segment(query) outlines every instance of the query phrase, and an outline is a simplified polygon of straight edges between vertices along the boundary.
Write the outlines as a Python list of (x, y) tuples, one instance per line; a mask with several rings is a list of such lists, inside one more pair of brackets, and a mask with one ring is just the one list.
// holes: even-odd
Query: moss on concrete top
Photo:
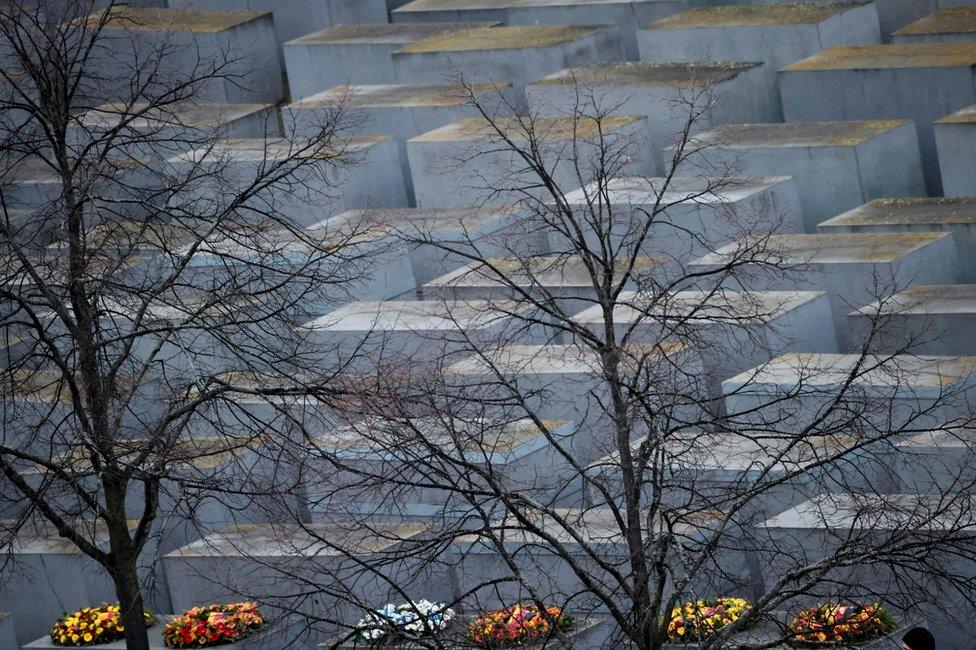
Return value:
[(461, 51), (542, 48), (569, 43), (594, 33), (606, 26), (600, 25), (531, 25), (524, 26), (481, 27), (440, 34), (407, 45), (400, 51), (404, 53), (427, 53)]
[(976, 65), (976, 42), (956, 42), (952, 43), (922, 43), (852, 46), (841, 46), (830, 48), (786, 67), (783, 71), (790, 72), (826, 70), (842, 70), (908, 68), (970, 67)]
[[(141, 30), (172, 30), (198, 32), (219, 32), (266, 16), (271, 17), (267, 12), (210, 11), (189, 9), (145, 8), (141, 7), (119, 6), (112, 9), (107, 23), (107, 27)], [(101, 20), (102, 12), (90, 14), (87, 20), (89, 24), (96, 24)]]
[(442, 22), (438, 23), (386, 23), (339, 25), (304, 36), (289, 42), (289, 45), (339, 44), (393, 44), (397, 45), (408, 44), (447, 32), (492, 26), (498, 24), (491, 22)]
[(647, 25), (646, 29), (676, 29), (706, 27), (727, 27), (773, 25), (815, 24), (866, 3), (860, 2), (828, 4), (808, 3), (761, 5), (734, 5), (692, 9)]
[(912, 226), (940, 225), (957, 223), (962, 224), (976, 223), (976, 197), (943, 198), (939, 197), (916, 197), (910, 198), (877, 199), (819, 224), (822, 228), (866, 226), (889, 226), (893, 225)]
[[(447, 107), (463, 105), (468, 99), (468, 95), (458, 85), (371, 85), (349, 86), (341, 85), (292, 103), (288, 108), (299, 109), (334, 105), (342, 101), (353, 107)], [(479, 97), (503, 90), (511, 84), (484, 83), (471, 85), (469, 89), (475, 96)]]
[[(970, 284), (961, 285), (913, 285), (893, 296), (888, 303), (882, 306), (882, 313), (907, 315), (916, 314), (969, 314), (976, 313), (976, 285)], [(853, 313), (874, 313), (877, 308), (876, 304)]]
[(642, 119), (641, 115), (603, 117), (599, 120), (588, 118), (575, 119), (570, 117), (562, 118), (552, 117), (520, 118), (510, 117), (494, 119), (495, 127), (487, 120), (478, 118), (459, 121), (411, 139), (410, 142), (453, 142), (482, 140), (497, 137), (496, 127), (507, 137), (518, 140), (527, 140), (532, 133), (537, 140), (584, 140), (597, 137), (600, 132), (607, 133)]
[(970, 6), (959, 6), (946, 8), (922, 18), (894, 32), (895, 35), (957, 34), (968, 33), (976, 33), (976, 7)]
[(942, 124), (971, 124), (976, 123), (976, 104), (965, 108), (939, 119), (935, 123)]
[(509, 9), (547, 7), (566, 7), (596, 5), (614, 5), (647, 4), (667, 2), (672, 0), (413, 0), (413, 1), (393, 11), (394, 14), (427, 11), (466, 11), (500, 9)]
[(694, 86), (725, 81), (733, 78), (742, 72), (762, 64), (758, 62), (624, 62), (620, 63), (602, 63), (568, 68), (541, 78), (532, 83), (543, 85), (565, 85), (580, 84), (589, 86), (598, 85), (639, 85), (677, 87)]
[(910, 124), (908, 120), (874, 120), (862, 121), (796, 123), (768, 123), (723, 125), (713, 130), (694, 137), (691, 144), (697, 148), (717, 146), (733, 149), (747, 149), (761, 147), (822, 147), (855, 146), (889, 130)]

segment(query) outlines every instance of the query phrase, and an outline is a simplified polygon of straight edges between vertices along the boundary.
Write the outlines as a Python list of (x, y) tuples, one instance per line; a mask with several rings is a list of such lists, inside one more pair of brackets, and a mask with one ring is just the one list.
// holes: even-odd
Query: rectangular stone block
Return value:
[(390, 13), (395, 22), (466, 20), (488, 20), (497, 21), (505, 25), (536, 25), (540, 24), (573, 25), (615, 24), (619, 26), (623, 42), (623, 54), (629, 61), (639, 58), (635, 34), (641, 26), (690, 7), (703, 4), (702, 0), (562, 0), (555, 2), (548, 0), (494, 0), (490, 2), (467, 0), (414, 0)]
[(471, 255), (482, 256), (514, 251), (528, 254), (540, 250), (544, 244), (541, 237), (513, 207), (466, 207), (435, 209), (392, 208), (348, 211), (335, 217), (331, 223), (348, 224), (349, 228), (375, 227), (388, 232), (394, 246), (407, 256), (418, 288), (422, 290), (424, 284), (458, 268), (468, 260)]
[[(235, 200), (259, 178), (263, 185), (238, 211), (252, 213), (259, 218), (268, 211), (301, 227), (319, 223), (328, 212), (337, 213), (357, 208), (402, 206), (406, 204), (406, 193), (396, 142), (386, 136), (354, 136), (327, 148), (323, 144), (279, 139), (242, 139), (220, 141), (215, 152), (212, 148), (200, 149), (176, 156), (166, 161), (184, 175), (195, 166), (220, 160), (220, 173), (213, 177), (201, 174), (171, 201), (174, 207), (185, 207), (197, 214), (218, 213), (227, 202)], [(285, 178), (277, 178), (272, 168), (277, 160), (294, 171)]]
[(825, 221), (818, 226), (820, 232), (829, 234), (885, 232), (919, 233), (944, 231), (950, 233), (956, 249), (956, 260), (959, 266), (959, 281), (967, 283), (976, 283), (976, 261), (970, 253), (976, 245), (976, 198), (924, 198), (878, 199)]
[(528, 321), (533, 318), (531, 307), (513, 302), (478, 300), (445, 302), (437, 300), (391, 300), (379, 302), (356, 302), (348, 304), (304, 324), (301, 330), (336, 367), (349, 366), (369, 370), (406, 364), (417, 369), (426, 367), (432, 370), (448, 365), (462, 356), (504, 341), (520, 341), (527, 344), (542, 344), (548, 337), (544, 327), (529, 327)]
[[(284, 44), (284, 54), (292, 99), (305, 98), (339, 85), (352, 84), (397, 84), (390, 56), (403, 47), (431, 36), (479, 27), (489, 27), (492, 23), (424, 23), (420, 24), (361, 24), (339, 25), (307, 35)], [(401, 83), (415, 84), (423, 82), (420, 78), (407, 80)], [(447, 83), (439, 78), (430, 83)]]
[[(218, 77), (204, 82), (196, 98), (200, 100), (221, 103), (277, 103), (284, 97), (284, 90), (272, 16), (268, 13), (211, 11), (116, 6), (102, 32), (100, 48), (93, 57), (92, 66), (106, 80), (95, 90), (101, 99), (128, 98), (133, 66), (144, 65), (147, 52), (165, 50), (155, 74), (164, 79), (170, 75), (177, 80), (208, 75), (207, 61), (218, 65), (227, 62)], [(94, 14), (88, 19), (96, 23), (101, 20), (101, 14)]]
[[(694, 136), (686, 148), (695, 163), (717, 171), (730, 164), (741, 175), (788, 175), (793, 177), (803, 217), (804, 230), (812, 233), (820, 222), (876, 198), (917, 196), (925, 193), (917, 134), (913, 123), (902, 120), (881, 120), (872, 122), (836, 122), (761, 124), (731, 124)], [(672, 157), (676, 151), (672, 148), (665, 152), (666, 159)]]
[(858, 337), (866, 336), (879, 313), (884, 317), (882, 335), (875, 349), (894, 352), (907, 347), (912, 353), (941, 355), (948, 354), (976, 355), (976, 285), (964, 284), (960, 285), (913, 285), (889, 298), (884, 304), (872, 303), (850, 313), (849, 317), (850, 327)]
[[(353, 624), (365, 613), (355, 603), (381, 604), (405, 599), (390, 584), (397, 585), (412, 598), (450, 601), (450, 591), (445, 580), (439, 581), (415, 561), (405, 558), (389, 564), (389, 558), (409, 551), (412, 544), (421, 544), (428, 527), (419, 523), (389, 523), (373, 518), (359, 523), (351, 521), (305, 524), (258, 524), (233, 526), (165, 555), (164, 562), (170, 581), (174, 605), (178, 610), (205, 603), (249, 599), (258, 599), (266, 616), (283, 616), (283, 623), (306, 614)], [(321, 584), (324, 591), (313, 600), (300, 596), (309, 584)], [(362, 563), (384, 562), (372, 571), (363, 568)]]
[(941, 9), (902, 28), (892, 34), (892, 43), (942, 42), (967, 41), (976, 40), (976, 6), (958, 6), (949, 8)]
[[(569, 596), (576, 595), (572, 602), (578, 608), (603, 610), (605, 606), (592, 598), (587, 598), (580, 580), (570, 567), (569, 561), (576, 563), (603, 585), (614, 584), (608, 568), (625, 572), (629, 555), (619, 524), (608, 507), (587, 509), (553, 508), (554, 516), (547, 516), (531, 511), (525, 513), (533, 525), (544, 530), (549, 539), (544, 539), (532, 533), (513, 517), (493, 522), (492, 532), (517, 566), (521, 578), (545, 601), (564, 603)], [(454, 551), (459, 562), (458, 578), (462, 591), (491, 581), (513, 576), (513, 570), (497, 551), (496, 542), (486, 533), (481, 538), (474, 535), (457, 539)], [(749, 581), (748, 572), (752, 565), (745, 550), (734, 543), (729, 531), (722, 547), (707, 565), (719, 564), (725, 571), (704, 570), (694, 576), (688, 589), (706, 593), (739, 592)], [(694, 517), (677, 517), (671, 530), (677, 542), (691, 554), (705, 543), (721, 515), (700, 513)], [(498, 583), (476, 591), (472, 598), (483, 611), (530, 599), (528, 588), (511, 581)], [(563, 560), (551, 551), (552, 539), (558, 543), (569, 560)], [(665, 597), (671, 593), (669, 584)]]
[[(541, 255), (521, 258), (488, 258), (481, 262), (474, 262), (424, 284), (424, 295), (434, 299), (473, 299), (483, 297), (495, 300), (525, 300), (526, 295), (535, 300), (554, 299), (566, 315), (575, 314), (592, 305), (597, 299), (594, 280), (581, 257)], [(649, 271), (660, 263), (652, 258), (639, 257), (632, 261), (634, 275)], [(618, 281), (630, 260), (620, 259)]]
[(875, 3), (825, 4), (807, 4), (741, 5), (692, 9), (648, 25), (637, 33), (641, 61), (724, 61), (763, 62), (759, 72), (764, 79), (763, 90), (768, 95), (770, 106), (781, 107), (776, 72), (787, 65), (812, 55), (828, 47), (843, 45), (861, 45), (880, 42), (880, 33)]
[(976, 164), (976, 104), (937, 120), (934, 124), (934, 130), (944, 194), (949, 197), (976, 196), (976, 183), (971, 172)]
[[(773, 355), (791, 352), (834, 352), (838, 350), (829, 301), (824, 292), (749, 292), (727, 291), (713, 295), (697, 290), (675, 292), (671, 297), (661, 297), (656, 305), (650, 306), (635, 292), (622, 292), (614, 314), (614, 328), (619, 342), (626, 333), (631, 341), (651, 344), (665, 339), (669, 330), (676, 339), (694, 340), (703, 352), (700, 362), (717, 395), (720, 391), (719, 384), (725, 379), (764, 362)], [(602, 337), (605, 324), (601, 308), (594, 306), (575, 316), (574, 320), (592, 330), (595, 335)]]
[[(969, 520), (972, 504), (970, 495), (955, 493), (946, 495), (898, 493), (852, 492), (821, 495), (757, 526), (756, 535), (769, 552), (762, 555), (764, 577), (774, 579), (793, 569), (830, 558), (840, 549), (855, 546), (863, 548), (893, 547), (888, 538), (907, 545), (924, 544), (933, 549), (925, 551), (929, 562), (935, 562), (949, 573), (968, 575), (972, 568), (968, 560), (930, 542), (934, 537), (950, 534), (965, 545), (969, 532), (961, 529)], [(967, 607), (942, 578), (922, 579), (923, 567), (917, 571), (909, 564), (884, 565), (880, 563), (859, 562), (853, 566), (837, 567), (826, 575), (827, 583), (793, 600), (792, 607), (808, 607), (824, 602), (842, 591), (845, 599), (869, 603), (877, 602), (880, 595), (890, 594), (887, 605), (892, 610), (892, 598), (911, 607), (904, 615), (894, 612), (902, 624), (925, 620), (925, 626), (934, 632), (939, 648), (967, 648), (976, 631), (972, 621), (953, 619), (954, 613)], [(897, 648), (901, 641), (897, 637), (886, 639), (880, 648)], [(909, 597), (904, 590), (905, 580), (919, 581)]]
[[(773, 235), (767, 239), (759, 259), (765, 257), (777, 267), (749, 278), (749, 289), (787, 288), (797, 290), (826, 290), (831, 301), (836, 331), (842, 351), (858, 344), (849, 330), (847, 317), (851, 305), (863, 305), (873, 300), (876, 288), (905, 286), (909, 283), (943, 284), (955, 282), (959, 276), (952, 237), (947, 233), (871, 233)], [(715, 268), (735, 252), (737, 244), (698, 259), (690, 264), (690, 268)]]
[[(406, 140), (451, 123), (480, 116), (478, 110), (470, 104), (468, 96), (457, 85), (395, 85), (338, 86), (286, 106), (282, 113), (286, 133), (291, 137), (313, 137), (328, 127), (340, 105), (350, 123), (356, 124), (357, 133), (392, 136), (397, 142), (409, 201), (412, 206), (414, 199), (406, 144)], [(475, 84), (470, 89), (474, 96), (487, 107), (515, 101), (509, 84)]]
[[(402, 421), (370, 419), (344, 427), (329, 430), (313, 439), (317, 459), (304, 479), (313, 515), (327, 511), (334, 516), (345, 512), (351, 504), (355, 511), (369, 509), (377, 513), (386, 511), (393, 516), (427, 509), (432, 522), (451, 517), (458, 511), (470, 511), (472, 506), (465, 498), (478, 490), (493, 490), (488, 481), (473, 473), (468, 477), (465, 467), (474, 465), (498, 482), (503, 490), (522, 493), (547, 502), (565, 492), (568, 481), (573, 472), (555, 445), (569, 445), (575, 432), (573, 422), (554, 420), (543, 422), (548, 434), (530, 420), (498, 421), (460, 417), (447, 423), (435, 417)], [(443, 470), (443, 488), (437, 488), (425, 474), (426, 463), (418, 460), (428, 456)], [(402, 509), (409, 503), (409, 512)]]
[[(117, 600), (111, 579), (102, 567), (82, 553), (74, 544), (61, 537), (53, 526), (41, 521), (30, 521), (23, 528), (12, 545), (0, 549), (13, 562), (4, 567), (4, 578), (0, 585), (0, 608), (10, 613), (16, 623), (17, 643), (26, 644), (49, 632), (62, 613)], [(86, 537), (100, 548), (108, 551), (108, 536), (104, 526), (81, 522), (79, 528), (89, 531)], [(168, 594), (158, 594), (162, 607), (168, 606)], [(159, 586), (165, 592), (165, 577), (159, 575)], [(148, 571), (142, 570), (142, 580), (146, 579)], [(151, 608), (156, 605), (150, 591)], [(2, 525), (10, 525), (14, 522), (6, 521)], [(146, 562), (150, 552), (141, 560)]]
[[(791, 427), (808, 427), (816, 418), (827, 417), (824, 421), (829, 424), (858, 414), (867, 426), (877, 427), (877, 431), (867, 431), (866, 436), (875, 437), (889, 432), (896, 435), (910, 425), (910, 430), (918, 430), (919, 426), (936, 426), (945, 419), (955, 417), (976, 394), (976, 357), (900, 355), (894, 358), (871, 356), (861, 359), (859, 354), (792, 354), (782, 355), (722, 382), (729, 418), (765, 427), (772, 421), (780, 432)], [(849, 384), (844, 397), (849, 412), (834, 410), (828, 418), (825, 411), (840, 398), (841, 389)], [(858, 376), (851, 379), (851, 373), (859, 367)], [(850, 435), (859, 435), (852, 426)]]
[(974, 79), (976, 60), (976, 42), (922, 43), (834, 47), (790, 65), (779, 73), (785, 121), (911, 119), (917, 128), (928, 192), (934, 195), (941, 194), (942, 186), (932, 123), (943, 116), (976, 103), (976, 83)]
[[(253, 239), (241, 241), (226, 240), (211, 242), (190, 259), (190, 272), (199, 275), (198, 282), (225, 281), (229, 277), (247, 278), (248, 265), (261, 264), (260, 273), (253, 279), (255, 287), (266, 285), (269, 289), (286, 280), (290, 284), (278, 292), (295, 314), (320, 315), (350, 301), (390, 299), (415, 288), (409, 257), (390, 236), (389, 229), (364, 227), (361, 223), (351, 226), (326, 220), (297, 233), (281, 228), (257, 233)], [(311, 286), (326, 275), (339, 283), (338, 287)]]
[[(933, 12), (948, 2), (966, 2), (970, 0), (875, 0), (882, 39), (888, 42), (892, 33), (900, 28)], [(748, 4), (760, 5), (768, 5), (791, 4), (794, 0), (749, 0)], [(826, 0), (831, 4), (851, 4), (851, 0)]]
[[(783, 438), (751, 436), (747, 432), (729, 433), (700, 433), (687, 439), (674, 438), (662, 452), (668, 467), (666, 504), (670, 507), (727, 510), (750, 489), (756, 491), (737, 513), (736, 520), (743, 523), (761, 521), (817, 496), (826, 484), (837, 490), (869, 490), (892, 486), (894, 480), (884, 462), (887, 458), (874, 449), (857, 449), (855, 440), (836, 436), (810, 436), (800, 442)], [(604, 503), (603, 490), (622, 503), (624, 494), (619, 453), (613, 453), (588, 466), (585, 471), (597, 485), (588, 485), (584, 496), (589, 504)], [(648, 501), (654, 498), (655, 482), (648, 469), (642, 491)], [(645, 440), (638, 439), (632, 445), (634, 453)], [(849, 471), (852, 464), (857, 464), (858, 472)]]
[(168, 0), (171, 7), (187, 7), (199, 9), (231, 11), (255, 11), (272, 14), (279, 51), (284, 43), (308, 34), (339, 25), (370, 23), (388, 23), (387, 0)]
[(17, 646), (17, 640), (15, 634), (14, 621), (12, 616), (7, 612), (0, 612), (0, 647), (8, 648), (16, 650)]
[[(580, 173), (586, 174), (602, 147), (633, 154), (630, 162), (622, 165), (618, 173), (638, 175), (649, 173), (651, 155), (645, 139), (646, 120), (641, 116), (608, 117), (599, 123), (595, 120), (551, 117), (532, 118), (500, 117), (492, 123), (484, 119), (472, 119), (454, 123), (409, 140), (407, 148), (417, 205), (423, 208), (435, 207), (509, 204), (524, 191), (544, 201), (549, 199), (537, 176), (526, 168), (524, 160), (513, 148), (526, 149), (532, 141), (537, 147), (539, 156), (552, 166), (549, 171), (561, 191), (566, 192), (577, 186)], [(514, 144), (507, 144), (498, 131)]]
[[(584, 232), (586, 244), (592, 250), (600, 250), (599, 237), (608, 233), (613, 246), (628, 254), (636, 249), (642, 254), (669, 264), (717, 250), (744, 235), (747, 229), (754, 233), (763, 230), (764, 223), (778, 232), (798, 232), (802, 229), (795, 188), (790, 178), (780, 176), (752, 179), (719, 179), (676, 177), (671, 179), (638, 177), (617, 178), (607, 181), (606, 193), (613, 212), (613, 226), (602, 228), (610, 233)], [(588, 197), (596, 197), (596, 186), (591, 185), (566, 195), (567, 204), (582, 211), (577, 219), (586, 220)], [(549, 251), (556, 254), (574, 254), (577, 246), (558, 233), (552, 232), (549, 238)], [(660, 198), (660, 205), (667, 207), (655, 215), (655, 222), (644, 239), (635, 235), (637, 225), (643, 223)]]
[(516, 97), (520, 96), (526, 84), (542, 76), (570, 66), (618, 59), (622, 53), (619, 31), (615, 26), (593, 25), (528, 25), (530, 26), (481, 27), (436, 35), (405, 45), (393, 55), (394, 69), (398, 83), (452, 83), (460, 73), (468, 82), (511, 83)]
[(664, 175), (667, 160), (661, 157), (661, 149), (675, 143), (689, 119), (689, 97), (708, 83), (713, 87), (715, 101), (709, 111), (705, 112), (705, 99), (697, 100), (695, 110), (704, 114), (695, 122), (702, 129), (717, 124), (756, 121), (778, 121), (780, 113), (779, 102), (770, 100), (764, 90), (765, 83), (758, 63), (692, 62), (649, 63), (645, 62), (580, 65), (574, 60), (573, 66), (535, 80), (525, 88), (527, 106), (534, 115), (569, 116), (581, 114), (593, 117), (603, 115), (641, 115), (647, 118), (647, 133), (651, 147), (654, 173)]
[(944, 493), (962, 489), (971, 484), (974, 468), (973, 446), (976, 442), (976, 434), (971, 417), (967, 416), (946, 423), (930, 431), (918, 433), (897, 443), (895, 457), (897, 474), (899, 481), (897, 491), (916, 494)]
[[(602, 375), (597, 355), (590, 349), (577, 345), (508, 345), (460, 361), (447, 368), (445, 379), (451, 390), (461, 400), (522, 414), (527, 407), (536, 416), (549, 419), (567, 419), (577, 424), (572, 442), (572, 452), (579, 462), (588, 463), (608, 453), (613, 448), (605, 434), (608, 423), (605, 408), (609, 387)], [(655, 389), (678, 391), (686, 382), (688, 372), (697, 377), (702, 373), (699, 355), (683, 344), (664, 344), (658, 347), (644, 346), (635, 343), (624, 352), (624, 375), (655, 371)], [(690, 419), (683, 421), (701, 421), (704, 412), (700, 406), (676, 405), (675, 417)], [(516, 382), (520, 394), (513, 396), (511, 382)], [(681, 368), (680, 373), (668, 369)]]

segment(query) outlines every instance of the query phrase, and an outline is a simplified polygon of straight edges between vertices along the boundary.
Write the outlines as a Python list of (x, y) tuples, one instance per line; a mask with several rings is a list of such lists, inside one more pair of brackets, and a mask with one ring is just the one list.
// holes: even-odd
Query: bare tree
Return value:
[[(456, 224), (467, 235), (451, 240), (405, 214), (396, 232), (405, 245), (436, 249), (462, 269), (424, 287), (423, 309), (444, 325), (436, 329), (413, 323), (372, 332), (385, 355), (373, 370), (381, 383), (410, 363), (410, 380), (384, 392), (363, 391), (363, 421), (309, 441), (310, 495), (321, 518), (424, 522), (424, 534), (394, 549), (401, 563), (421, 561), (443, 580), (398, 581), (387, 554), (374, 565), (351, 552), (360, 573), (391, 582), (387, 592), (408, 601), (437, 594), (469, 614), (518, 601), (564, 606), (580, 617), (607, 617), (612, 647), (659, 648), (668, 641), (671, 611), (689, 600), (744, 594), (754, 603), (747, 613), (701, 642), (701, 647), (770, 647), (790, 639), (782, 613), (823, 600), (884, 603), (904, 614), (956, 617), (972, 602), (972, 465), (947, 463), (937, 452), (925, 458), (928, 481), (904, 479), (904, 442), (920, 436), (968, 436), (968, 421), (946, 423), (967, 413), (972, 359), (915, 356), (915, 346), (937, 333), (922, 330), (891, 337), (890, 303), (906, 278), (867, 263), (836, 296), (796, 290), (812, 272), (816, 250), (798, 251), (787, 235), (801, 230), (795, 205), (769, 194), (754, 202), (739, 201), (763, 183), (739, 176), (735, 167), (709, 164), (708, 150), (692, 137), (719, 98), (708, 84), (690, 83), (673, 106), (679, 126), (659, 175), (628, 172), (649, 145), (632, 134), (619, 136), (619, 106), (579, 81), (573, 101), (539, 116), (515, 109), (500, 115), (472, 92), (468, 99), (482, 113), (481, 140), (449, 158), (444, 178), (466, 178), (488, 204), (511, 204), (519, 217), (518, 233), (490, 239)], [(838, 344), (833, 315), (865, 306), (868, 328)], [(308, 619), (344, 629), (344, 640), (357, 635), (356, 617), (317, 611)], [(347, 609), (361, 615), (380, 604), (346, 590)], [(453, 647), (456, 637), (431, 633), (430, 647)], [(323, 582), (298, 572), (288, 578), (310, 589)], [(420, 339), (424, 353), (403, 344), (399, 335)], [(321, 529), (307, 528), (313, 539), (328, 543)], [(334, 574), (329, 582), (338, 592), (347, 583)], [(760, 624), (766, 636), (741, 636)], [(571, 644), (560, 632), (550, 643)]]
[[(351, 126), (339, 104), (296, 139), (281, 131), (275, 108), (213, 104), (208, 98), (215, 83), (248, 89), (247, 51), (196, 52), (164, 24), (149, 31), (134, 12), (110, 2), (47, 0), (5, 3), (0, 16), (2, 177), (0, 181), (0, 289), (4, 306), (0, 322), (9, 360), (2, 372), (3, 418), (0, 454), (5, 517), (0, 535), (4, 545), (47, 527), (92, 558), (110, 577), (123, 610), (127, 648), (149, 648), (142, 613), (157, 552), (191, 541), (226, 518), (247, 520), (250, 504), (291, 487), (267, 468), (285, 460), (287, 443), (266, 434), (299, 403), (326, 405), (338, 394), (343, 365), (325, 366), (295, 328), (310, 314), (355, 295), (375, 258), (377, 237), (360, 223), (308, 228), (295, 217), (296, 204), (324, 217), (342, 170), (357, 162), (346, 144)], [(234, 111), (254, 110), (246, 134), (235, 130)], [(261, 413), (242, 406), (250, 400), (271, 405)]]

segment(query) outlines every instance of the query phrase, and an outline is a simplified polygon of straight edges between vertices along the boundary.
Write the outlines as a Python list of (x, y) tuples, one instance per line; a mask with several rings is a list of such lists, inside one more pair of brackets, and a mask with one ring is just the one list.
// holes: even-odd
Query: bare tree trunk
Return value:
[(150, 650), (146, 622), (144, 616), (145, 609), (134, 558), (120, 566), (114, 577), (116, 592), (124, 622), (126, 647), (129, 650)]

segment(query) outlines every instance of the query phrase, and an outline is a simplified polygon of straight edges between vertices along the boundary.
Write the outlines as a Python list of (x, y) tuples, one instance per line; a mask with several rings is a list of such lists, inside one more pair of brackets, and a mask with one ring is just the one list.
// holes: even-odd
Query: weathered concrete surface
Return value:
[(940, 168), (943, 179), (943, 189), (945, 196), (953, 197), (976, 196), (976, 176), (971, 171), (976, 168), (976, 104), (936, 120), (933, 126), (934, 130)]

